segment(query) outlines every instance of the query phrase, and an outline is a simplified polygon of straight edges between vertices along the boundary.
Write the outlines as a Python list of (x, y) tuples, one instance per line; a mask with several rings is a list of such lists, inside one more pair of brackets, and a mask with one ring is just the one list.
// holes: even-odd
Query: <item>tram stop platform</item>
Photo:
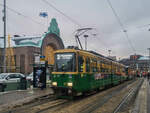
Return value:
[(131, 113), (150, 113), (150, 97), (149, 99), (150, 95), (150, 79), (149, 81), (145, 78), (143, 83), (140, 89), (139, 90), (139, 91), (135, 100), (135, 102), (132, 110)]
[(22, 105), (26, 103), (30, 102), (38, 98), (51, 94), (53, 94), (53, 92), (51, 88), (47, 88), (42, 90), (37, 88), (37, 89), (20, 90), (5, 92), (0, 92), (0, 113), (3, 110), (8, 108), (12, 108), (16, 106)]

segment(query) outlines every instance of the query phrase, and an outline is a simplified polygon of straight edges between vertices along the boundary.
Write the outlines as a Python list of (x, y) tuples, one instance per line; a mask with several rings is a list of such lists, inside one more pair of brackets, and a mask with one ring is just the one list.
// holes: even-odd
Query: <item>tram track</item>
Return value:
[(121, 111), (125, 110), (125, 108), (129, 105), (127, 104), (131, 102), (129, 101), (131, 101), (133, 97), (135, 97), (139, 90), (143, 82), (144, 81), (140, 81), (137, 86), (131, 89), (130, 90), (124, 97), (120, 103), (115, 109), (113, 112), (113, 113), (117, 113)]
[(137, 81), (133, 84), (129, 85), (130, 86), (126, 88), (122, 90), (122, 91), (115, 95), (111, 98), (102, 106), (91, 112), (94, 113), (119, 113), (123, 111), (127, 111), (128, 110), (127, 107), (132, 107), (133, 103), (137, 93), (143, 82), (143, 80), (139, 80)]
[[(112, 101), (114, 99), (120, 98), (118, 99), (122, 100), (122, 95), (126, 94), (131, 89), (136, 86), (137, 86), (138, 82), (142, 81), (141, 80), (137, 80), (135, 81), (129, 81), (122, 84), (109, 89), (103, 91), (98, 93), (76, 101), (75, 100), (71, 106), (71, 104), (65, 108), (62, 108), (57, 111), (54, 112), (57, 113), (112, 113), (117, 106), (119, 101), (118, 100)], [(48, 110), (47, 112), (43, 112), (46, 113), (50, 113)], [(121, 97), (119, 97), (120, 95), (121, 93)], [(108, 104), (108, 106), (104, 106), (106, 105)], [(112, 109), (109, 109), (110, 108)]]
[[(82, 98), (82, 97), (76, 100), (72, 101), (66, 101), (63, 103), (54, 105), (54, 106), (52, 105), (43, 109), (39, 110), (41, 111), (35, 112), (33, 113), (54, 113), (52, 112), (59, 113), (88, 113), (97, 112), (95, 111), (106, 103), (108, 103), (111, 98), (112, 98), (120, 92), (125, 88), (129, 88), (132, 87), (137, 84), (137, 80), (136, 82), (130, 81), (127, 82), (122, 84), (112, 88), (113, 89), (110, 89), (102, 91), (102, 93), (105, 93), (103, 94), (102, 95), (100, 91), (99, 94), (96, 94), (92, 95)], [(88, 103), (89, 104), (84, 103), (84, 100), (88, 101), (90, 98), (92, 101), (92, 97), (95, 96), (95, 101)], [(73, 109), (69, 110), (70, 108), (69, 109), (68, 104), (69, 106), (73, 105), (74, 106)], [(82, 102), (82, 104), (83, 104), (81, 108), (79, 106), (80, 106), (80, 102)], [(46, 105), (48, 105), (47, 103)], [(79, 102), (79, 105), (78, 104)], [(76, 104), (78, 105), (75, 105)], [(64, 108), (66, 109), (63, 109)], [(76, 108), (78, 109), (75, 109)]]
[(47, 110), (56, 108), (68, 102), (68, 100), (59, 99), (54, 101), (53, 101), (40, 105), (36, 106), (32, 108), (31, 109), (28, 113), (41, 113), (47, 111)]
[(69, 102), (68, 100), (61, 99), (57, 99), (55, 95), (50, 95), (48, 96), (49, 95), (42, 97), (30, 102), (31, 103), (27, 103), (21, 106), (17, 106), (14, 108), (10, 110), (5, 111), (2, 113), (42, 113), (48, 110), (55, 110), (55, 109), (57, 110), (58, 108), (63, 106)]
[[(52, 112), (59, 113), (81, 113), (112, 113), (112, 112), (116, 113), (115, 110), (119, 105), (120, 104), (121, 106), (119, 109), (119, 111), (124, 104), (121, 105), (122, 101), (118, 101), (121, 102), (118, 104), (116, 101), (115, 104), (117, 103), (118, 105), (116, 106), (111, 106), (113, 107), (113, 111), (112, 109), (110, 110), (111, 112), (107, 112), (109, 111), (109, 108), (106, 107), (110, 106), (113, 98), (117, 98), (119, 94), (121, 94), (120, 92), (124, 93), (126, 92), (130, 92), (128, 93), (135, 92), (131, 89), (136, 89), (132, 87), (139, 86), (140, 88), (140, 85), (137, 85), (141, 80), (132, 81), (134, 80), (125, 82), (124, 83), (114, 87), (99, 92), (93, 95), (88, 96), (84, 97), (79, 97), (78, 99), (74, 100), (70, 100), (58, 99), (53, 95), (51, 95), (39, 98), (38, 99), (26, 104), (22, 106), (17, 107), (2, 113), (54, 113)], [(126, 96), (122, 97), (125, 101), (126, 99), (124, 98), (131, 97), (128, 95), (132, 95), (126, 93)], [(105, 108), (106, 110), (101, 110)], [(106, 105), (108, 104), (108, 106)], [(100, 112), (101, 111), (103, 112)]]
[(53, 95), (55, 94), (48, 94), (50, 95), (41, 96), (43, 97), (36, 98), (31, 101), (21, 104), (13, 106), (13, 108), (9, 107), (9, 108), (2, 111), (0, 112), (3, 113), (18, 113), (19, 112), (20, 113), (20, 111), (23, 111), (27, 109), (27, 108), (31, 108), (38, 105), (51, 101), (58, 99)]
[(112, 98), (116, 95), (122, 91), (122, 89), (127, 88), (125, 87), (129, 87), (133, 84), (128, 84), (127, 86), (125, 85), (120, 86), (122, 87), (116, 88), (118, 89), (111, 92), (106, 95), (103, 96), (103, 98), (97, 98), (97, 102), (96, 100), (95, 102), (91, 104), (91, 102), (89, 105), (85, 106), (86, 107), (82, 109), (78, 112), (83, 113), (89, 113), (94, 112), (99, 108), (103, 106), (104, 104), (109, 103)]

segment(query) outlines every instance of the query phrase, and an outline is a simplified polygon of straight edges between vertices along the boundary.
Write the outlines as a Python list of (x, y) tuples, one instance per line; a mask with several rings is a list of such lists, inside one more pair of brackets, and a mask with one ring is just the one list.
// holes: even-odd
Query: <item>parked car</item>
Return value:
[(27, 80), (32, 81), (33, 81), (33, 72), (29, 74), (26, 78)]
[(22, 78), (26, 78), (24, 77), (26, 76), (20, 73), (1, 73), (0, 76), (0, 83), (13, 83), (11, 82), (15, 83), (20, 82), (21, 77)]
[[(32, 85), (33, 83), (33, 72), (32, 72), (26, 77), (26, 81), (27, 79)], [(50, 83), (50, 74), (48, 73), (46, 73), (46, 77), (47, 83)]]
[(22, 90), (26, 89), (26, 79), (25, 75), (24, 75), (20, 73), (1, 73), (0, 76), (0, 92), (13, 90), (17, 90), (21, 89)]
[(33, 83), (33, 72), (29, 74), (26, 78), (26, 80), (30, 82), (31, 86)]

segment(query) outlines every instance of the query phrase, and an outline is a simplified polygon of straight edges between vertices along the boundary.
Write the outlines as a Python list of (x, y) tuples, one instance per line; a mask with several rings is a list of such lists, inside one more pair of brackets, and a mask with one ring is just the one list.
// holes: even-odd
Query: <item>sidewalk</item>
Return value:
[(0, 111), (4, 109), (10, 108), (18, 105), (22, 105), (23, 104), (31, 101), (37, 98), (48, 95), (53, 93), (52, 89), (50, 88), (48, 88), (43, 90), (39, 89), (35, 89), (23, 90), (13, 91), (0, 93)]

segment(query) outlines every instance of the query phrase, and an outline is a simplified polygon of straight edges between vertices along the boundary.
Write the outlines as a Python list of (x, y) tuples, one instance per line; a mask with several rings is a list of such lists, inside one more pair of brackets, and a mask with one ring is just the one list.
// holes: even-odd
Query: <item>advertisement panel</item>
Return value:
[(36, 87), (42, 88), (46, 88), (46, 67), (34, 67), (33, 74), (33, 86)]

